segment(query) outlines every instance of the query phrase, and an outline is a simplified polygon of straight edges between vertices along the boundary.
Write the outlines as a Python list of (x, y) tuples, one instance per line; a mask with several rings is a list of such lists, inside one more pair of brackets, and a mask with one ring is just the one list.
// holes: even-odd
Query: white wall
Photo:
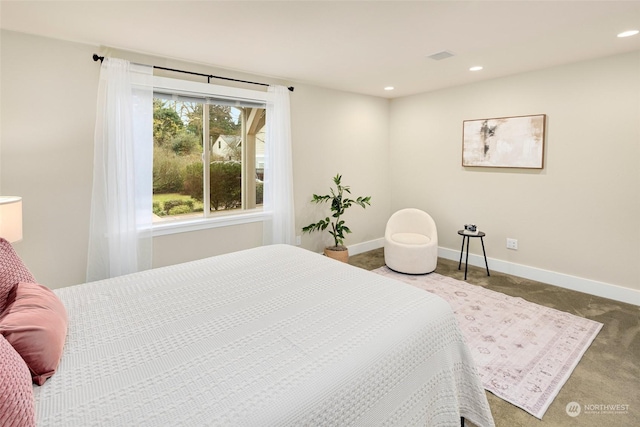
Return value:
[[(371, 196), (371, 206), (364, 209), (356, 205), (350, 208), (343, 217), (352, 232), (344, 242), (348, 245), (377, 239), (384, 235), (384, 228), (390, 213), (390, 193), (388, 169), (389, 137), (388, 121), (389, 103), (386, 99), (362, 96), (312, 86), (296, 86), (295, 94), (292, 98), (292, 113), (294, 148), (294, 187), (296, 206), (296, 221), (299, 229), (330, 215), (329, 206), (309, 203), (313, 194), (329, 194), (335, 174), (342, 174), (342, 185), (350, 186), (352, 199), (361, 196)], [(334, 244), (328, 232), (318, 233), (302, 235), (303, 247), (319, 252), (326, 246)]]
[[(373, 195), (373, 206), (365, 211), (356, 206), (346, 217), (354, 231), (346, 243), (353, 244), (380, 237), (389, 213), (390, 199), (388, 183), (388, 100), (285, 82), (161, 58), (11, 32), (1, 31), (0, 36), (0, 116), (2, 120), (0, 131), (0, 194), (23, 195), (24, 239), (14, 246), (38, 280), (52, 288), (82, 283), (85, 277), (92, 175), (93, 137), (99, 67), (91, 58), (92, 53), (112, 55), (138, 62), (250, 80), (291, 85), (297, 87), (291, 95), (296, 224), (298, 229), (316, 219), (318, 211), (308, 203), (313, 192), (326, 192), (333, 176), (340, 171), (356, 195)], [(154, 266), (161, 266), (261, 245), (262, 229), (260, 222), (245, 225), (154, 237)], [(321, 251), (323, 235), (303, 236), (303, 247)]]
[(93, 47), (2, 31), (0, 35), (1, 98), (0, 157), (1, 194), (23, 196), (23, 240), (13, 245), (39, 282), (52, 287), (83, 282), (86, 266), (92, 174), (93, 139), (99, 68), (91, 60)]
[[(488, 234), (485, 240), (488, 256), (496, 259), (633, 289), (640, 290), (640, 228), (637, 223), (640, 216), (640, 52), (635, 52), (394, 100), (391, 104), (390, 144), (391, 210), (413, 205), (430, 212), (438, 224), (440, 246), (459, 251), (461, 240), (456, 231), (472, 221)], [(462, 120), (546, 113), (547, 127), (544, 170), (529, 170), (461, 167)], [(506, 237), (517, 238), (520, 248), (516, 251), (506, 249)], [(478, 244), (471, 252), (482, 253)]]
[[(297, 86), (291, 95), (296, 215), (297, 229), (327, 214), (309, 202), (312, 193), (327, 193), (334, 174), (340, 173), (355, 195), (372, 195), (372, 206), (364, 210), (356, 206), (345, 216), (354, 233), (346, 241), (352, 245), (381, 238), (390, 211), (413, 205), (431, 212), (439, 225), (441, 246), (458, 252), (460, 241), (456, 231), (466, 222), (476, 222), (485, 232), (489, 258), (640, 290), (640, 272), (635, 266), (640, 258), (640, 228), (636, 225), (640, 214), (640, 52), (616, 56), (389, 101), (289, 82), (274, 82)], [(0, 46), (0, 194), (24, 196), (24, 240), (14, 245), (36, 277), (51, 288), (83, 282), (85, 276), (92, 169), (93, 133), (99, 65), (91, 60), (91, 53), (110, 53), (109, 49), (3, 31)], [(538, 171), (461, 168), (461, 124), (464, 119), (547, 113), (548, 123), (544, 170)], [(154, 265), (160, 266), (260, 245), (262, 231), (259, 222), (242, 226), (157, 237), (154, 241)], [(112, 54), (141, 62), (269, 82), (274, 80), (116, 50)], [(319, 252), (331, 239), (326, 233), (302, 236), (303, 247)], [(519, 251), (510, 251), (505, 248), (506, 236), (519, 239)]]

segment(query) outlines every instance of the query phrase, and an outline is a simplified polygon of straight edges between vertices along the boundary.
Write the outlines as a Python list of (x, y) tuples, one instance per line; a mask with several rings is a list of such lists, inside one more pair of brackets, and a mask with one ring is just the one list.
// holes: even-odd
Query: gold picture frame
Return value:
[(546, 114), (533, 115), (469, 120), (463, 121), (463, 134), (462, 167), (523, 168), (532, 169), (544, 169), (544, 151), (546, 128)]

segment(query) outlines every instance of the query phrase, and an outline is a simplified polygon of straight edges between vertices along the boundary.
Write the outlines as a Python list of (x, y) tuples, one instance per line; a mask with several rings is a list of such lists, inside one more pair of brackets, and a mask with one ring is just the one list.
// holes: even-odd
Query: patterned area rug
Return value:
[(406, 275), (394, 272), (386, 267), (380, 267), (373, 272), (396, 279), (438, 295), (450, 303), (459, 322), (469, 348), (478, 367), (479, 375), (485, 389), (541, 419), (551, 403), (571, 374), (585, 352), (599, 332), (603, 325), (597, 322), (543, 306), (434, 273), (418, 276)]

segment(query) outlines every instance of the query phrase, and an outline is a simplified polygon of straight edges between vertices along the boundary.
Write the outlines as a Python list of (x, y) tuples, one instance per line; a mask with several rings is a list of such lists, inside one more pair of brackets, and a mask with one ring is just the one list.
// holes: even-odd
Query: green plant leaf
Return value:
[[(351, 194), (350, 186), (342, 186), (341, 181), (343, 175), (337, 174), (333, 179), (336, 188), (330, 188), (330, 195), (321, 195), (313, 194), (312, 202), (317, 204), (324, 202), (330, 202), (331, 216), (302, 228), (303, 233), (310, 233), (316, 231), (324, 231), (331, 225), (329, 233), (334, 239), (335, 246), (339, 246), (344, 244), (344, 235), (352, 232), (345, 224), (345, 221), (340, 218), (345, 212), (349, 208), (355, 203), (363, 208), (370, 204), (370, 196), (364, 197), (360, 196), (355, 200), (345, 197), (343, 197), (343, 193)], [(335, 222), (330, 222), (333, 217)]]

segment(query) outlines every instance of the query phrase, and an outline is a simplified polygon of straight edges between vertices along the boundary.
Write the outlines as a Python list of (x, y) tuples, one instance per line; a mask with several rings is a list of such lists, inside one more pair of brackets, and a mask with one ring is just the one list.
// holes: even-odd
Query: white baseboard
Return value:
[(384, 246), (384, 238), (376, 239), (348, 246), (350, 256), (351, 255), (355, 255), (380, 248)]
[[(523, 265), (492, 258), (488, 258), (489, 271), (495, 271), (576, 291), (614, 300), (635, 305), (640, 305), (640, 291), (603, 282), (596, 281), (565, 274)], [(384, 238), (377, 239), (349, 246), (350, 255), (355, 255), (384, 246)], [(456, 261), (460, 261), (460, 250), (439, 247), (439, 257)], [(469, 265), (485, 268), (483, 255), (469, 254)]]

